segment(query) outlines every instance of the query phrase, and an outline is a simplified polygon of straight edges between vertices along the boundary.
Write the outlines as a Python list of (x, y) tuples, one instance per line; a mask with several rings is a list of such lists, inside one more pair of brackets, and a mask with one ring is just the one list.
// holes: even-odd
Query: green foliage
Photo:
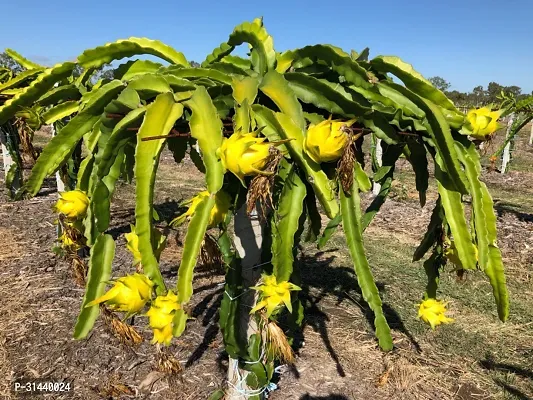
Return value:
[(239, 45), (246, 42), (252, 46), (251, 64), (253, 69), (260, 74), (263, 75), (274, 68), (276, 60), (276, 54), (273, 45), (273, 40), (261, 23), (259, 24), (257, 20), (252, 22), (246, 22), (236, 27), (230, 36), (227, 44), (233, 48)]
[(296, 248), (295, 243), (295, 236), (299, 226), (299, 221), (304, 210), (304, 199), (306, 195), (306, 187), (294, 168), (293, 168), (284, 182), (284, 186), (278, 202), (278, 207), (273, 217), (272, 226), (272, 256), (273, 274), (277, 277), (278, 281), (288, 281), (292, 274)]
[(155, 135), (168, 135), (175, 122), (183, 114), (183, 106), (175, 102), (171, 93), (161, 93), (147, 109), (145, 117), (137, 136), (137, 144), (135, 156), (136, 202), (135, 214), (136, 220), (136, 232), (139, 238), (139, 250), (141, 254), (143, 268), (148, 277), (154, 281), (157, 286), (155, 291), (159, 294), (164, 292), (165, 285), (158, 266), (158, 262), (154, 253), (152, 221), (153, 215), (153, 189), (155, 182), (159, 156), (164, 144), (163, 140), (145, 141), (141, 139)]
[[(188, 303), (193, 293), (193, 287), (192, 283), (194, 270), (206, 231), (208, 226), (210, 213), (215, 203), (214, 194), (208, 197), (205, 197), (199, 205), (190, 223), (185, 239), (182, 260), (179, 267), (177, 287), (178, 295), (178, 299), (181, 304)], [(175, 327), (174, 334), (178, 336), (184, 331), (177, 327), (183, 327), (187, 318), (187, 314), (183, 311), (176, 314), (174, 321)]]
[(53, 107), (49, 109), (42, 114), (42, 119), (45, 124), (53, 124), (53, 123), (66, 118), (77, 112), (79, 110), (79, 106), (78, 102), (74, 101), (66, 101)]
[(390, 72), (400, 79), (405, 85), (409, 89), (418, 95), (426, 99), (430, 100), (435, 104), (444, 108), (455, 111), (456, 110), (453, 104), (441, 91), (437, 89), (419, 73), (414, 70), (413, 66), (401, 60), (400, 58), (391, 56), (379, 56), (372, 60), (371, 64), (373, 68), (380, 72)]
[[(491, 283), (501, 321), (507, 319), (508, 303), (501, 255), (496, 245), (496, 222), (489, 193), (480, 179), (480, 162), (474, 145), (458, 133), (466, 119), (445, 94), (398, 57), (384, 56), (369, 58), (369, 50), (350, 54), (332, 45), (315, 45), (276, 54), (272, 39), (259, 19), (242, 24), (199, 65), (190, 65), (181, 53), (160, 42), (142, 38), (130, 38), (85, 51), (75, 63), (67, 63), (39, 72), (30, 70), (13, 82), (12, 74), (4, 71), (2, 84), (11, 97), (0, 108), (0, 122), (6, 122), (24, 107), (40, 107), (38, 115), (47, 123), (65, 120), (66, 124), (44, 149), (20, 194), (36, 195), (46, 177), (68, 164), (83, 141), (88, 152), (79, 169), (77, 186), (87, 192), (91, 200), (84, 223), (91, 252), (91, 264), (104, 263), (107, 269), (113, 241), (108, 235), (112, 197), (119, 176), (131, 183), (134, 173), (136, 229), (144, 272), (155, 282), (157, 295), (165, 293), (166, 288), (156, 255), (159, 243), (154, 225), (154, 190), (160, 154), (166, 143), (178, 164), (188, 156), (205, 176), (206, 195), (191, 212), (178, 272), (177, 293), (180, 306), (173, 319), (173, 335), (182, 335), (189, 317), (186, 309), (193, 296), (194, 269), (205, 247), (211, 212), (218, 206), (215, 196), (222, 190), (230, 195), (232, 205), (221, 228), (218, 244), (226, 269), (225, 290), (220, 308), (220, 326), (228, 355), (254, 364), (240, 363), (249, 373), (248, 384), (261, 389), (271, 378), (275, 362), (271, 354), (259, 362), (260, 349), (267, 346), (260, 334), (245, 339), (240, 320), (244, 303), (243, 271), (227, 229), (235, 208), (253, 194), (274, 201), (269, 205), (269, 240), (265, 240), (263, 274), (272, 272), (280, 282), (298, 282), (297, 251), (306, 218), (310, 224), (306, 239), (323, 248), (341, 223), (362, 293), (374, 314), (377, 339), (381, 348), (388, 351), (394, 346), (371, 267), (365, 255), (363, 234), (390, 194), (397, 160), (403, 153), (414, 169), (421, 203), (424, 207), (431, 161), (435, 166), (439, 198), (426, 235), (413, 257), (417, 260), (432, 250), (424, 266), (429, 279), (425, 296), (437, 297), (439, 274), (446, 261), (443, 251), (443, 232), (451, 232), (460, 262), (465, 269), (482, 269)], [(255, 168), (257, 176), (244, 178), (241, 186), (230, 170), (226, 171), (217, 153), (226, 137), (237, 131), (254, 132), (267, 143), (276, 143), (278, 152), (270, 149), (263, 168)], [(309, 123), (318, 124), (330, 117), (337, 120), (357, 119), (352, 127), (343, 127), (348, 143), (336, 162), (318, 164), (311, 159), (303, 146)], [(372, 177), (362, 168), (365, 157), (362, 144), (369, 137), (382, 139), (383, 158), (381, 167), (374, 161)], [(118, 59), (147, 54), (166, 60), (169, 65), (143, 60), (129, 60), (112, 71), (114, 78), (91, 82), (103, 65)], [(363, 214), (358, 193), (369, 191), (373, 182), (381, 184), (381, 190)], [(296, 328), (303, 318), (303, 309), (295, 291), (290, 296), (295, 308), (289, 318)], [(84, 338), (98, 314), (91, 310), (91, 316), (84, 315), (75, 336)], [(463, 196), (471, 195), (473, 207), (472, 227), (466, 218)], [(249, 43), (250, 53), (246, 59), (231, 52), (242, 43)], [(343, 189), (338, 176), (344, 176), (350, 172), (351, 190)], [(91, 299), (104, 289), (91, 281)], [(247, 143), (243, 151), (255, 155), (259, 148)], [(330, 220), (322, 233), (322, 212)], [(405, 85), (395, 84), (390, 74), (398, 77)], [(231, 161), (244, 162), (249, 155)], [(261, 322), (260, 314), (251, 317)]]
[(304, 132), (298, 128), (287, 114), (281, 113), (276, 113), (276, 119), (283, 129), (279, 132), (282, 138), (291, 140), (287, 144), (292, 159), (294, 159), (303, 170), (308, 180), (312, 185), (318, 199), (325, 210), (326, 214), (329, 218), (333, 218), (337, 215), (339, 208), (332, 186), (325, 172), (320, 167), (320, 165), (313, 161), (303, 150), (303, 146)]
[(463, 269), (476, 269), (477, 261), (477, 251), (471, 235), (465, 215), (464, 206), (462, 202), (462, 195), (454, 189), (454, 186), (447, 175), (442, 172), (441, 161), (439, 156), (436, 157), (435, 174), (437, 181), (438, 190), (447, 221), (453, 235), (459, 258)]
[(56, 87), (52, 89), (47, 92), (37, 100), (37, 104), (44, 107), (49, 106), (56, 104), (60, 102), (65, 102), (71, 100), (79, 100), (81, 96), (80, 89), (76, 85), (72, 84), (67, 84)]
[(527, 124), (533, 120), (533, 96), (526, 97), (519, 101), (513, 96), (506, 98), (502, 101), (501, 106), (505, 111), (502, 115), (507, 115), (514, 114), (514, 119), (506, 134), (505, 139), (495, 152), (492, 154), (491, 158), (496, 159), (501, 156), (504, 150), (510, 143), (513, 144), (516, 137)]
[(25, 81), (29, 79), (33, 78), (40, 74), (44, 71), (44, 68), (33, 69), (24, 71), (18, 74), (13, 78), (0, 85), (0, 92), (3, 92), (8, 89), (14, 88), (21, 85)]
[(75, 64), (70, 62), (67, 62), (46, 70), (42, 73), (28, 86), (21, 92), (17, 94), (12, 98), (5, 102), (0, 108), (0, 124), (4, 123), (14, 116), (22, 107), (26, 107), (31, 105), (45, 93), (54, 86), (54, 84), (69, 76), (74, 68)]
[(476, 234), (475, 236), (479, 253), (479, 263), (480, 267), (488, 277), (492, 286), (498, 310), (499, 317), (503, 321), (507, 320), (509, 304), (501, 253), (497, 246), (496, 219), (493, 206), (493, 202), (486, 186), (479, 178), (480, 171), (479, 156), (473, 143), (464, 141), (462, 143), (457, 143), (458, 153), (463, 164), (469, 181), (472, 200), (474, 224)]
[(189, 101), (184, 102), (192, 111), (192, 115), (189, 122), (190, 124), (191, 136), (197, 140), (203, 155), (203, 163), (205, 167), (206, 179), (207, 187), (210, 193), (216, 193), (221, 189), (223, 181), (223, 168), (222, 164), (216, 155), (216, 151), (222, 143), (222, 124), (219, 118), (217, 118), (217, 112), (205, 88), (199, 86)]
[(104, 294), (106, 283), (111, 278), (111, 270), (115, 252), (115, 243), (111, 235), (106, 234), (98, 237), (94, 245), (91, 250), (91, 254), (87, 276), (86, 288), (81, 307), (81, 310), (74, 329), (74, 338), (79, 339), (85, 338), (91, 330), (99, 314), (99, 304), (87, 308), (86, 305)]
[(413, 262), (422, 259), (429, 249), (430, 250), (437, 241), (440, 240), (438, 236), (442, 233), (442, 227), (444, 223), (444, 214), (440, 197), (439, 197), (433, 210), (431, 216), (429, 224), (425, 234), (422, 241), (415, 251), (413, 255)]
[(36, 69), (44, 69), (44, 67), (40, 65), (25, 58), (21, 55), (15, 51), (11, 49), (7, 49), (6, 48), (5, 53), (10, 57), (18, 64), (22, 67), (27, 70)]
[(87, 69), (92, 68), (97, 68), (112, 61), (141, 54), (150, 54), (161, 58), (171, 63), (185, 66), (189, 65), (182, 53), (175, 50), (169, 46), (157, 40), (151, 40), (144, 38), (139, 38), (131, 37), (131, 38), (107, 44), (103, 46), (84, 51), (78, 58), (78, 62), (82, 67)]
[(389, 195), (392, 185), (394, 171), (396, 162), (402, 153), (402, 149), (400, 145), (392, 146), (382, 144), (383, 149), (382, 166), (374, 173), (374, 182), (378, 182), (381, 186), (378, 194), (367, 208), (362, 218), (362, 227), (363, 231), (367, 228)]
[(365, 254), (362, 234), (361, 215), (359, 192), (359, 187), (356, 179), (354, 179), (351, 194), (345, 193), (343, 189), (340, 190), (341, 208), (343, 223), (343, 227), (346, 237), (346, 241), (353, 261), (358, 283), (361, 289), (363, 297), (373, 311), (375, 316), (374, 323), (376, 330), (376, 334), (381, 348), (386, 351), (392, 350), (393, 344), (389, 327), (382, 309), (382, 303), (380, 298), (378, 289), (373, 279), (369, 264)]
[(124, 88), (119, 81), (113, 81), (104, 86), (96, 91), (95, 94), (79, 114), (71, 120), (46, 146), (33, 169), (29, 178), (19, 196), (26, 192), (33, 197), (40, 188), (45, 178), (59, 169), (68, 159), (74, 147), (83, 136), (92, 129), (95, 124), (99, 119), (107, 103), (117, 96)]

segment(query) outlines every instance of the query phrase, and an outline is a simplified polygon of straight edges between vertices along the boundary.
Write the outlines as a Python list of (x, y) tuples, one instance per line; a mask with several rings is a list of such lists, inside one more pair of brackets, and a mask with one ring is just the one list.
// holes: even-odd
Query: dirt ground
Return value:
[[(297, 352), (297, 361), (293, 367), (281, 366), (277, 390), (270, 393), (269, 399), (330, 399), (533, 399), (533, 199), (533, 174), (525, 167), (505, 175), (486, 171), (484, 178), (493, 193), (498, 214), (499, 242), (506, 265), (512, 305), (510, 320), (504, 325), (497, 320), (490, 287), (479, 272), (459, 282), (451, 272), (441, 278), (441, 291), (456, 321), (433, 332), (416, 319), (416, 304), (424, 291), (425, 279), (420, 263), (411, 263), (411, 256), (425, 230), (434, 202), (434, 191), (428, 195), (428, 204), (421, 210), (414, 193), (413, 176), (401, 165), (392, 197), (384, 206), (367, 232), (366, 246), (393, 333), (395, 350), (389, 353), (380, 352), (374, 339), (368, 309), (361, 298), (341, 233), (336, 234), (325, 251), (319, 252), (312, 246), (304, 244), (299, 260), (303, 278), (303, 297), (307, 312), (303, 330), (304, 345)], [(136, 317), (133, 324), (145, 341), (134, 347), (121, 343), (101, 316), (88, 338), (81, 342), (71, 338), (84, 291), (74, 282), (72, 266), (51, 251), (56, 235), (52, 206), (58, 197), (52, 180), (48, 180), (37, 198), (15, 202), (8, 201), (4, 181), (0, 180), (0, 384), (0, 398), (19, 398), (10, 392), (13, 381), (20, 377), (74, 380), (74, 391), (63, 395), (43, 395), (42, 398), (87, 399), (204, 399), (224, 384), (227, 362), (217, 322), (217, 309), (221, 299), (223, 276), (212, 271), (196, 271), (192, 307), (194, 320), (189, 322), (185, 334), (164, 351), (150, 344), (151, 335), (144, 317)], [(190, 161), (177, 166), (165, 152), (158, 179), (157, 209), (163, 220), (174, 214), (180, 201), (203, 189), (201, 176)], [(132, 272), (131, 258), (125, 248), (124, 234), (134, 220), (133, 187), (121, 184), (113, 201), (111, 233), (118, 242), (113, 271), (114, 276)], [(171, 237), (161, 259), (162, 272), (169, 283), (174, 283), (181, 254), (179, 240), (173, 239), (178, 232), (171, 232)], [(157, 371), (157, 363), (169, 356), (179, 361), (183, 371), (172, 376)], [(519, 143), (517, 157), (529, 164), (533, 155), (526, 143)]]

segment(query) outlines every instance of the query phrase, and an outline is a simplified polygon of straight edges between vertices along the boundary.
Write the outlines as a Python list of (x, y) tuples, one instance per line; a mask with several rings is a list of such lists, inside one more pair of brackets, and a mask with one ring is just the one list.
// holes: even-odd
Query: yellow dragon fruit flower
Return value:
[(244, 183), (244, 177), (260, 174), (265, 167), (270, 154), (270, 147), (274, 144), (265, 142), (266, 138), (262, 137), (257, 137), (258, 131), (250, 133), (235, 132), (229, 138), (225, 138), (221, 146), (217, 151), (217, 155), (220, 159), (225, 169), (228, 170), (238, 177), (240, 181)]
[(81, 218), (85, 216), (89, 203), (89, 199), (83, 191), (79, 190), (73, 190), (69, 191), (60, 193), (60, 197), (57, 202), (55, 206), (56, 211), (67, 216), (67, 217), (72, 219)]
[[(139, 250), (139, 238), (136, 232), (134, 225), (130, 225), (131, 232), (125, 234), (125, 238), (127, 242), (126, 246), (127, 248), (133, 256), (133, 266), (140, 264), (142, 260), (142, 256)], [(157, 247), (154, 251), (154, 254), (158, 260), (165, 246), (166, 242), (166, 238), (157, 229), (153, 228), (153, 240)]]
[(471, 136), (478, 140), (485, 140), (503, 126), (497, 122), (504, 110), (498, 110), (492, 111), (487, 107), (483, 107), (478, 109), (472, 109), (468, 112), (466, 117), (472, 131)]
[(149, 325), (152, 327), (154, 335), (151, 343), (162, 343), (166, 345), (169, 345), (172, 339), (173, 323), (172, 323), (176, 310), (180, 309), (177, 295), (170, 291), (164, 296), (162, 295), (158, 296), (152, 303), (151, 307), (145, 315), (149, 318)]
[(260, 285), (252, 288), (260, 292), (261, 291), (260, 300), (250, 312), (251, 314), (266, 307), (267, 314), (266, 312), (267, 319), (272, 314), (277, 307), (283, 304), (287, 307), (288, 311), (292, 313), (292, 305), (290, 297), (290, 291), (294, 291), (301, 290), (301, 288), (287, 281), (283, 281), (278, 283), (276, 277), (273, 275), (264, 275), (262, 281), (264, 282)]
[(357, 120), (353, 119), (345, 122), (338, 120), (332, 120), (330, 115), (329, 119), (321, 122), (317, 125), (310, 125), (305, 136), (303, 144), (304, 150), (311, 159), (318, 163), (337, 161), (341, 157), (348, 142), (349, 137), (345, 131), (345, 127), (349, 127)]
[(428, 298), (420, 304), (418, 314), (418, 316), (421, 320), (430, 325), (433, 330), (442, 323), (446, 324), (451, 323), (455, 319), (449, 318), (444, 315), (446, 311), (446, 303), (432, 298)]
[(139, 312), (151, 298), (152, 290), (154, 283), (146, 276), (142, 274), (137, 273), (122, 277), (116, 280), (113, 287), (102, 296), (87, 304), (86, 308), (92, 306), (105, 302), (111, 310), (126, 312), (128, 316)]
[(127, 241), (126, 247), (130, 252), (133, 256), (134, 260), (133, 264), (134, 266), (139, 264), (140, 263), (142, 258), (139, 249), (139, 240), (138, 236), (135, 232), (135, 228), (132, 224), (131, 226), (130, 224), (131, 232), (125, 234), (125, 238)]
[(72, 247), (79, 248), (80, 246), (68, 235), (64, 232), (60, 237), (59, 235), (58, 241), (60, 241), (63, 245), (65, 247)]
[[(215, 203), (211, 211), (208, 228), (211, 228), (216, 226), (224, 221), (231, 205), (231, 197), (221, 189), (215, 196)], [(171, 221), (171, 225), (178, 226), (183, 223), (186, 219), (190, 219), (195, 212), (198, 206), (205, 198), (211, 196), (207, 190), (199, 193), (194, 197), (183, 204), (190, 204), (188, 210), (183, 214)]]

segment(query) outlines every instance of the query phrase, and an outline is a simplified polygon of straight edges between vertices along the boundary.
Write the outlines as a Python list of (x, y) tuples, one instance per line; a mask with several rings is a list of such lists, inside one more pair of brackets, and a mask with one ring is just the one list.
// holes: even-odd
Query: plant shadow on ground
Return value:
[[(492, 357), (488, 356), (486, 359), (479, 361), (479, 365), (483, 368), (489, 371), (505, 374), (513, 374), (522, 378), (529, 380), (531, 386), (533, 389), (533, 370), (510, 364), (496, 362)], [(493, 377), (493, 381), (507, 392), (516, 398), (522, 400), (532, 400), (532, 398), (505, 380), (499, 377)]]
[(499, 201), (495, 203), (494, 208), (496, 210), (498, 218), (502, 218), (505, 213), (510, 213), (515, 215), (518, 220), (525, 222), (533, 222), (533, 214), (521, 211), (523, 208), (522, 206), (515, 203), (503, 201)]
[[(336, 365), (337, 373), (342, 377), (346, 376), (344, 369), (329, 337), (327, 326), (329, 315), (321, 309), (323, 305), (319, 304), (327, 297), (336, 298), (335, 307), (346, 301), (357, 306), (363, 314), (369, 326), (369, 336), (373, 336), (374, 326), (374, 313), (363, 299), (361, 290), (352, 267), (336, 267), (332, 265), (335, 259), (334, 254), (326, 258), (321, 257), (335, 249), (327, 252), (320, 252), (313, 256), (305, 255), (298, 259), (298, 264), (302, 278), (302, 291), (300, 295), (305, 311), (305, 316), (301, 332), (308, 326), (312, 327), (314, 331), (319, 333), (329, 354)], [(418, 343), (406, 328), (398, 312), (388, 304), (384, 302), (383, 310), (390, 327), (406, 335), (413, 347), (417, 352), (421, 351)], [(304, 337), (298, 336), (295, 341), (295, 350), (299, 351)], [(379, 282), (375, 282), (381, 294), (384, 290), (384, 285)], [(292, 371), (298, 378), (298, 371)]]
[(301, 397), (300, 396), (300, 400), (350, 400), (346, 396), (338, 394), (333, 394), (325, 396), (312, 396), (308, 394), (305, 395)]
[(57, 188), (56, 178), (54, 177), (52, 178), (46, 178), (43, 183), (42, 188), (36, 195), (35, 197), (39, 197), (43, 198), (54, 193), (58, 193)]
[[(337, 372), (340, 377), (347, 376), (330, 339), (327, 326), (330, 318), (329, 312), (335, 312), (333, 307), (327, 307), (327, 300), (333, 300), (335, 306), (345, 303), (356, 305), (366, 319), (368, 328), (368, 337), (373, 338), (374, 314), (363, 298), (352, 267), (333, 266), (335, 255), (324, 257), (327, 252), (320, 252), (313, 256), (307, 255), (301, 256), (297, 262), (301, 270), (302, 280), (302, 289), (300, 297), (305, 308), (305, 317), (301, 329), (297, 334), (294, 347), (296, 351), (300, 350), (304, 338), (302, 334), (307, 325), (319, 333), (324, 345), (335, 364)], [(219, 281), (211, 282), (194, 289), (199, 301), (191, 310), (192, 317), (197, 319), (206, 329), (201, 342), (187, 359), (185, 366), (188, 367), (200, 360), (215, 340), (219, 333), (218, 318), (218, 310), (224, 290)], [(413, 348), (420, 351), (419, 345), (406, 328), (399, 314), (389, 305), (385, 303), (383, 309), (391, 328), (403, 333), (410, 341)], [(300, 399), (348, 399), (344, 396), (339, 394), (332, 394), (325, 397), (313, 397), (307, 394)], [(218, 368), (222, 371), (226, 370), (227, 353), (221, 352), (217, 360)], [(213, 273), (203, 268), (199, 268), (196, 272), (196, 278), (201, 279), (208, 277)], [(299, 373), (293, 365), (290, 369), (293, 375), (298, 378)], [(378, 289), (381, 293), (384, 289), (383, 284), (377, 282)]]
[[(130, 232), (130, 224), (135, 224), (135, 207), (125, 207), (120, 200), (113, 205), (112, 215), (113, 223), (111, 228), (107, 232), (116, 240), (121, 235)], [(172, 200), (168, 200), (165, 202), (154, 205), (154, 209), (160, 219), (155, 226), (162, 225), (164, 235), (168, 235), (169, 228), (168, 223), (178, 215), (178, 211), (183, 211), (178, 202)]]
[[(215, 289), (220, 284), (216, 283), (205, 285), (195, 290), (196, 293), (208, 291), (201, 301), (192, 308), (191, 313), (192, 318), (201, 319), (202, 326), (206, 328), (202, 341), (190, 355), (187, 360), (185, 366), (186, 368), (190, 366), (201, 359), (204, 354), (209, 348), (211, 344), (215, 341), (220, 330), (218, 322), (218, 312), (223, 296), (224, 288), (222, 287)], [(218, 362), (219, 368), (223, 368), (220, 362)]]

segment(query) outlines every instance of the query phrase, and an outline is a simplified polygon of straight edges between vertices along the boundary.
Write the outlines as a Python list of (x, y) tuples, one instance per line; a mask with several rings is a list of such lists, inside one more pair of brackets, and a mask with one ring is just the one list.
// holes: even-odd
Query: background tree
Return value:
[(457, 90), (449, 90), (452, 86), (450, 82), (439, 76), (436, 76), (429, 79), (433, 86), (443, 92), (453, 101), (456, 106), (473, 108), (485, 106), (491, 104), (499, 104), (501, 100), (501, 96), (502, 92), (506, 96), (512, 96), (518, 101), (525, 99), (527, 95), (522, 93), (522, 89), (518, 86), (514, 85), (509, 86), (505, 86), (493, 81), (489, 83), (486, 89), (481, 85), (476, 86), (469, 92), (464, 92)]
[(451, 86), (451, 84), (443, 78), (439, 76), (437, 76), (429, 78), (429, 80), (433, 85), (435, 87), (440, 90), (444, 92), (448, 90)]
[(0, 55), (0, 67), (8, 68), (16, 74), (22, 71), (23, 70), (22, 66), (5, 52), (1, 52)]

